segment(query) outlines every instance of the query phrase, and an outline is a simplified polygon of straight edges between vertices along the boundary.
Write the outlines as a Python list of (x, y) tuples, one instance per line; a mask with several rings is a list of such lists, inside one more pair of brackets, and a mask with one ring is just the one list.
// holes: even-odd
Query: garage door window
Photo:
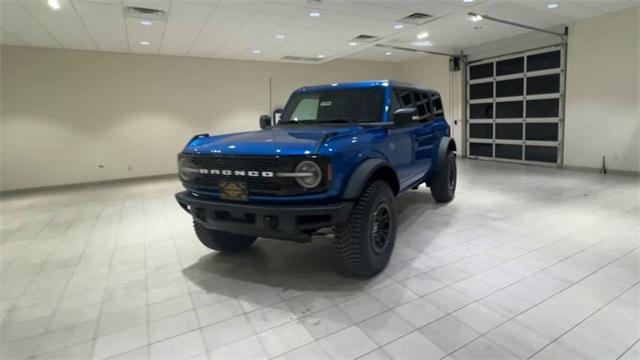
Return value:
[(468, 65), (467, 147), (469, 156), (486, 159), (525, 162), (556, 165), (561, 160), (563, 79), (564, 74), (562, 50), (558, 47), (554, 47), (484, 60)]

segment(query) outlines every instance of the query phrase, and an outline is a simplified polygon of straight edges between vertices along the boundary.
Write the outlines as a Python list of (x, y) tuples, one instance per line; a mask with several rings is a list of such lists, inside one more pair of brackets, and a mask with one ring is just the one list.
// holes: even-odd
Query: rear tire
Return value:
[(430, 185), (431, 193), (434, 199), (438, 202), (449, 202), (455, 197), (455, 193), (457, 182), (457, 178), (456, 157), (454, 152), (448, 152), (445, 158), (445, 163), (441, 169), (435, 175)]
[(256, 241), (257, 237), (253, 236), (248, 236), (230, 233), (206, 228), (202, 225), (200, 223), (194, 222), (194, 227), (196, 235), (202, 243), (204, 245), (210, 249), (225, 252), (236, 252), (244, 250), (248, 248)]
[(382, 181), (374, 181), (367, 186), (365, 190), (355, 203), (350, 215), (346, 222), (337, 226), (335, 248), (340, 270), (345, 273), (359, 277), (371, 277), (382, 271), (388, 263), (394, 246), (396, 234), (396, 216), (393, 192), (388, 184)]

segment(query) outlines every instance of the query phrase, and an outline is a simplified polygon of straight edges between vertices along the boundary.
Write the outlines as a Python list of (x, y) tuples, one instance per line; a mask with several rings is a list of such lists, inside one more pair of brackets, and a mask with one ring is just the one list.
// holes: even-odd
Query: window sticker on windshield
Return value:
[(332, 101), (324, 101), (320, 103), (320, 106), (330, 106), (332, 105)]

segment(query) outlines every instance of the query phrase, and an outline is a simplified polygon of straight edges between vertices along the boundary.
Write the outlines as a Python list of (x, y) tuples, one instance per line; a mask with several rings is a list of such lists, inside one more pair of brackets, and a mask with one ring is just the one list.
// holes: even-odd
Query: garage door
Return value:
[(467, 155), (472, 158), (528, 163), (544, 165), (560, 165), (562, 160), (562, 145), (564, 86), (564, 55), (561, 47), (553, 47), (472, 62), (468, 65), (467, 78)]

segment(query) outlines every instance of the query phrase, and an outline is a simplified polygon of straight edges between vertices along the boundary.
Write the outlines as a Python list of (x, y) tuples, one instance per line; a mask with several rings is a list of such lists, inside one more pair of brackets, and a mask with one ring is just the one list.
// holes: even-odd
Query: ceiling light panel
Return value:
[[(129, 46), (132, 52), (149, 53), (156, 53), (160, 50), (161, 46), (163, 30), (166, 25), (165, 22), (158, 21), (154, 25), (156, 26), (140, 26), (140, 19), (132, 18), (125, 18), (125, 24), (127, 31)], [(148, 42), (148, 45), (143, 45), (143, 42)]]

